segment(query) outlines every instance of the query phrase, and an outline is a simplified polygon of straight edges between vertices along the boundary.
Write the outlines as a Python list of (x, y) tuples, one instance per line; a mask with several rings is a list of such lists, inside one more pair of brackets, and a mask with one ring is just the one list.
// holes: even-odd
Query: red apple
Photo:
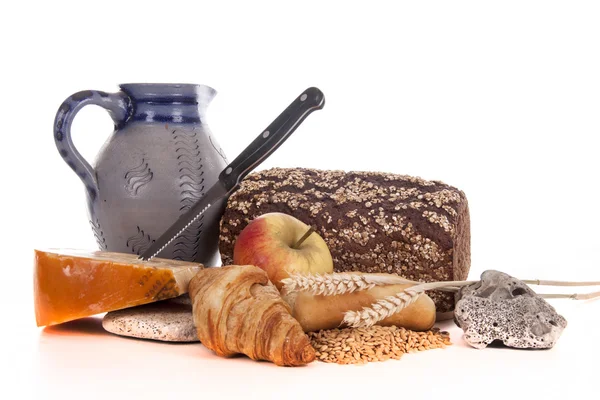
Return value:
[(240, 233), (235, 242), (233, 260), (235, 265), (255, 265), (266, 271), (271, 281), (280, 289), (282, 288), (281, 280), (287, 278), (292, 272), (307, 273), (333, 273), (333, 261), (329, 250), (324, 240), (315, 231), (299, 242), (311, 228), (295, 217), (282, 213), (268, 213), (254, 219)]

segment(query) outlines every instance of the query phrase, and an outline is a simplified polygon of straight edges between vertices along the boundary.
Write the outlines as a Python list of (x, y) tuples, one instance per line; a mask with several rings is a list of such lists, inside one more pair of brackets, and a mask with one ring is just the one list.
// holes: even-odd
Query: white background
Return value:
[[(71, 398), (145, 398), (190, 395), (197, 397), (317, 397), (391, 396), (500, 398), (511, 397), (573, 398), (586, 392), (596, 395), (600, 303), (559, 300), (552, 303), (570, 322), (557, 346), (549, 351), (473, 350), (461, 340), (461, 331), (450, 323), (441, 327), (452, 331), (453, 348), (408, 355), (398, 362), (373, 363), (363, 367), (315, 364), (299, 369), (280, 368), (244, 359), (222, 360), (199, 345), (169, 345), (128, 340), (103, 334), (96, 319), (73, 331), (36, 329), (32, 305), (32, 249), (50, 247), (96, 248), (87, 222), (83, 186), (57, 153), (52, 136), (52, 123), (59, 104), (72, 93), (86, 89), (116, 91), (118, 83), (141, 82), (204, 83), (220, 92), (208, 110), (208, 123), (231, 160), (306, 87), (317, 86), (326, 94), (326, 108), (311, 115), (285, 144), (262, 166), (298, 166), (334, 169), (387, 171), (443, 181), (464, 190), (470, 203), (472, 227), (472, 280), (486, 269), (498, 269), (524, 279), (600, 280), (599, 231), (598, 137), (600, 132), (600, 3), (593, 1), (557, 1), (327, 2), (323, 1), (239, 2), (65, 2), (56, 0), (45, 2), (4, 2), (0, 7), (2, 144), (0, 244), (3, 250), (1, 356), (4, 391), (20, 398), (34, 393)], [(91, 161), (113, 126), (104, 110), (88, 106), (75, 119), (73, 133), (76, 146)]]

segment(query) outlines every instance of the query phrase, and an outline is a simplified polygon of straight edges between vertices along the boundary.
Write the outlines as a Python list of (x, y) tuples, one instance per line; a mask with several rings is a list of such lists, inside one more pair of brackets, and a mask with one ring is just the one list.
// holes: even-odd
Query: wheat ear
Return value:
[(287, 293), (298, 292), (306, 292), (315, 295), (322, 295), (327, 296), (336, 295), (371, 289), (376, 286), (413, 283), (415, 282), (399, 277), (391, 276), (367, 275), (346, 273), (318, 274), (305, 274), (295, 273), (286, 278), (281, 281), (284, 285), (284, 289)]
[[(322, 295), (326, 296), (337, 295), (370, 289), (377, 286), (400, 284), (415, 284), (406, 294), (400, 293), (395, 296), (390, 296), (361, 311), (350, 311), (345, 314), (346, 323), (350, 326), (361, 325), (363, 320), (367, 321), (379, 315), (383, 317), (373, 322), (373, 324), (392, 315), (413, 303), (423, 291), (434, 289), (455, 292), (463, 286), (478, 282), (479, 281), (435, 282), (425, 284), (403, 278), (399, 276), (343, 273), (317, 274), (307, 274), (295, 273), (281, 281), (284, 285), (284, 289), (287, 293), (300, 292), (305, 292), (315, 295)], [(587, 286), (598, 285), (600, 282), (573, 282), (538, 280), (526, 280), (522, 282), (532, 285), (567, 286)], [(600, 297), (600, 292), (588, 294), (541, 294), (540, 296), (546, 298), (566, 298), (582, 300)], [(419, 293), (414, 292), (416, 288), (425, 287)], [(358, 313), (364, 313), (360, 317)]]
[(422, 284), (407, 288), (393, 296), (388, 296), (375, 302), (369, 307), (363, 307), (363, 309), (358, 311), (349, 311), (345, 313), (342, 323), (351, 327), (356, 328), (362, 327), (366, 328), (374, 325), (378, 322), (401, 311), (408, 306), (418, 300), (419, 296), (428, 290), (440, 289), (446, 287), (458, 287), (472, 284), (472, 282), (458, 281), (451, 281), (449, 282), (434, 282)]

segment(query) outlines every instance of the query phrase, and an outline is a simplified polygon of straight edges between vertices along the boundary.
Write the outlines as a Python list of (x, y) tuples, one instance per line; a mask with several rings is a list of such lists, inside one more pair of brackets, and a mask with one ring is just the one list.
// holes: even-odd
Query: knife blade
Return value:
[(259, 165), (284, 143), (309, 114), (324, 107), (325, 100), (324, 95), (318, 88), (312, 87), (307, 89), (300, 95), (245, 149), (221, 172), (216, 183), (187, 211), (183, 214), (145, 251), (138, 258), (144, 260), (149, 260), (155, 257), (205, 213), (210, 207), (228, 197), (237, 190), (243, 178)]

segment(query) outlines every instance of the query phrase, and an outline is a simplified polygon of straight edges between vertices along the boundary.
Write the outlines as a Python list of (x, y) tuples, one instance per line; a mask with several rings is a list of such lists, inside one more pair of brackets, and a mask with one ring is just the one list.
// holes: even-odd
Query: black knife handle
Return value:
[(312, 87), (307, 89), (292, 102), (256, 139), (234, 160), (220, 173), (219, 180), (229, 188), (237, 186), (244, 177), (261, 163), (287, 139), (307, 116), (314, 111), (323, 108), (325, 99), (323, 94), (318, 88)]

